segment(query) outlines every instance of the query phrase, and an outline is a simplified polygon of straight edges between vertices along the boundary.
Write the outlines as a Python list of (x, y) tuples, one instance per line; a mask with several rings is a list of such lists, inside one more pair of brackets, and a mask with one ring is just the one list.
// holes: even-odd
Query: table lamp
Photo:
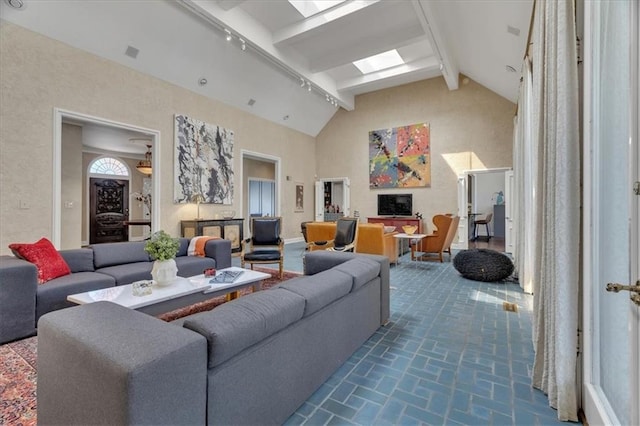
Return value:
[(204, 202), (205, 200), (202, 194), (198, 193), (193, 195), (192, 194), (191, 201), (197, 204), (197, 214), (195, 219), (198, 220), (202, 219), (199, 212), (200, 203)]

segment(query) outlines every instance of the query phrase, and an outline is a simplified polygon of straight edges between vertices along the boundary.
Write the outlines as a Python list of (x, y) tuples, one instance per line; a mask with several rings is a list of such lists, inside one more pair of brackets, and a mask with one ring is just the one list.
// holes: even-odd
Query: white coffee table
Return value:
[[(410, 241), (416, 239), (416, 240), (420, 240), (419, 244), (421, 244), (421, 240), (427, 236), (426, 234), (415, 234), (397, 233), (399, 234), (395, 234), (392, 236), (402, 243), (405, 239), (408, 243), (408, 250), (410, 251), (411, 249), (410, 244), (411, 246)], [(401, 245), (401, 252), (399, 256), (397, 257), (396, 262), (396, 266), (398, 265), (399, 261), (399, 259), (404, 253), (403, 247)], [(410, 258), (411, 260), (411, 256), (410, 254)]]
[(67, 296), (68, 301), (78, 304), (83, 304), (101, 301), (108, 301), (152, 315), (157, 315), (222, 295), (228, 295), (228, 299), (235, 299), (238, 295), (238, 290), (252, 286), (254, 291), (260, 290), (262, 281), (272, 276), (270, 274), (236, 267), (231, 267), (217, 271), (244, 271), (233, 283), (219, 283), (209, 284), (210, 279), (202, 274), (187, 278), (178, 277), (171, 285), (165, 286), (152, 285), (152, 294), (141, 296), (133, 296), (133, 284), (124, 285), (80, 293)]

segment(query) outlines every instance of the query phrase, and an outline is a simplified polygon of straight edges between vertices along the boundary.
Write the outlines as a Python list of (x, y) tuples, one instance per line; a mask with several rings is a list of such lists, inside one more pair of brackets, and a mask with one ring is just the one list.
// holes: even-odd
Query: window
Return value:
[(346, 0), (289, 0), (289, 3), (293, 6), (306, 18), (321, 12), (341, 3), (342, 3)]
[(394, 49), (357, 61), (352, 63), (364, 74), (366, 74), (390, 68), (396, 66), (401, 65), (405, 63), (397, 51)]
[(128, 167), (121, 161), (115, 158), (111, 157), (102, 157), (95, 160), (91, 165), (89, 171), (92, 174), (112, 175), (121, 176), (129, 176)]

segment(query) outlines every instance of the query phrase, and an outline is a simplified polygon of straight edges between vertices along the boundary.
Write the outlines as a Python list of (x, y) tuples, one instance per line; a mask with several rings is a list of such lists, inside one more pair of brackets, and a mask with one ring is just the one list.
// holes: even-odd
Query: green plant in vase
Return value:
[(172, 237), (164, 231), (162, 230), (154, 233), (146, 243), (144, 249), (155, 262), (154, 263), (151, 273), (153, 279), (158, 285), (163, 286), (171, 284), (177, 277), (177, 267), (175, 262), (175, 258), (179, 249), (179, 240)]

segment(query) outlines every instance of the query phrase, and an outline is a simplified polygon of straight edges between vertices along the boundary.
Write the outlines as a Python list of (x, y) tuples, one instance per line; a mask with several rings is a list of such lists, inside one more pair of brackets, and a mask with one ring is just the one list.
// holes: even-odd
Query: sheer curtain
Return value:
[(538, 0), (535, 5), (533, 33), (532, 76), (532, 148), (539, 159), (536, 169), (537, 176), (531, 176), (535, 208), (534, 221), (537, 231), (532, 253), (523, 252), (533, 261), (534, 327), (533, 333), (535, 354), (533, 372), (533, 385), (548, 394), (550, 405), (558, 410), (559, 420), (577, 420), (577, 385), (576, 381), (578, 310), (580, 219), (580, 151), (578, 77), (574, 0)]
[(523, 73), (518, 102), (518, 113), (515, 121), (514, 160), (513, 158), (515, 183), (516, 189), (514, 203), (518, 218), (517, 225), (517, 235), (514, 259), (519, 282), (522, 289), (528, 293), (533, 293), (533, 282), (534, 260), (533, 252), (536, 239), (535, 216), (537, 210), (535, 200), (534, 176), (537, 176), (537, 168), (538, 160), (532, 133), (531, 103), (532, 99), (532, 84), (531, 61), (527, 56), (523, 62)]
[(580, 216), (580, 152), (578, 78), (575, 17), (573, 0), (539, 0), (535, 2), (531, 57), (525, 58), (514, 135), (514, 170), (518, 195), (515, 201), (519, 220), (515, 254), (515, 260), (520, 284), (524, 291), (534, 294), (533, 342), (535, 351), (532, 385), (548, 394), (550, 405), (558, 410), (559, 420), (577, 421), (577, 384), (576, 380), (578, 311)]

